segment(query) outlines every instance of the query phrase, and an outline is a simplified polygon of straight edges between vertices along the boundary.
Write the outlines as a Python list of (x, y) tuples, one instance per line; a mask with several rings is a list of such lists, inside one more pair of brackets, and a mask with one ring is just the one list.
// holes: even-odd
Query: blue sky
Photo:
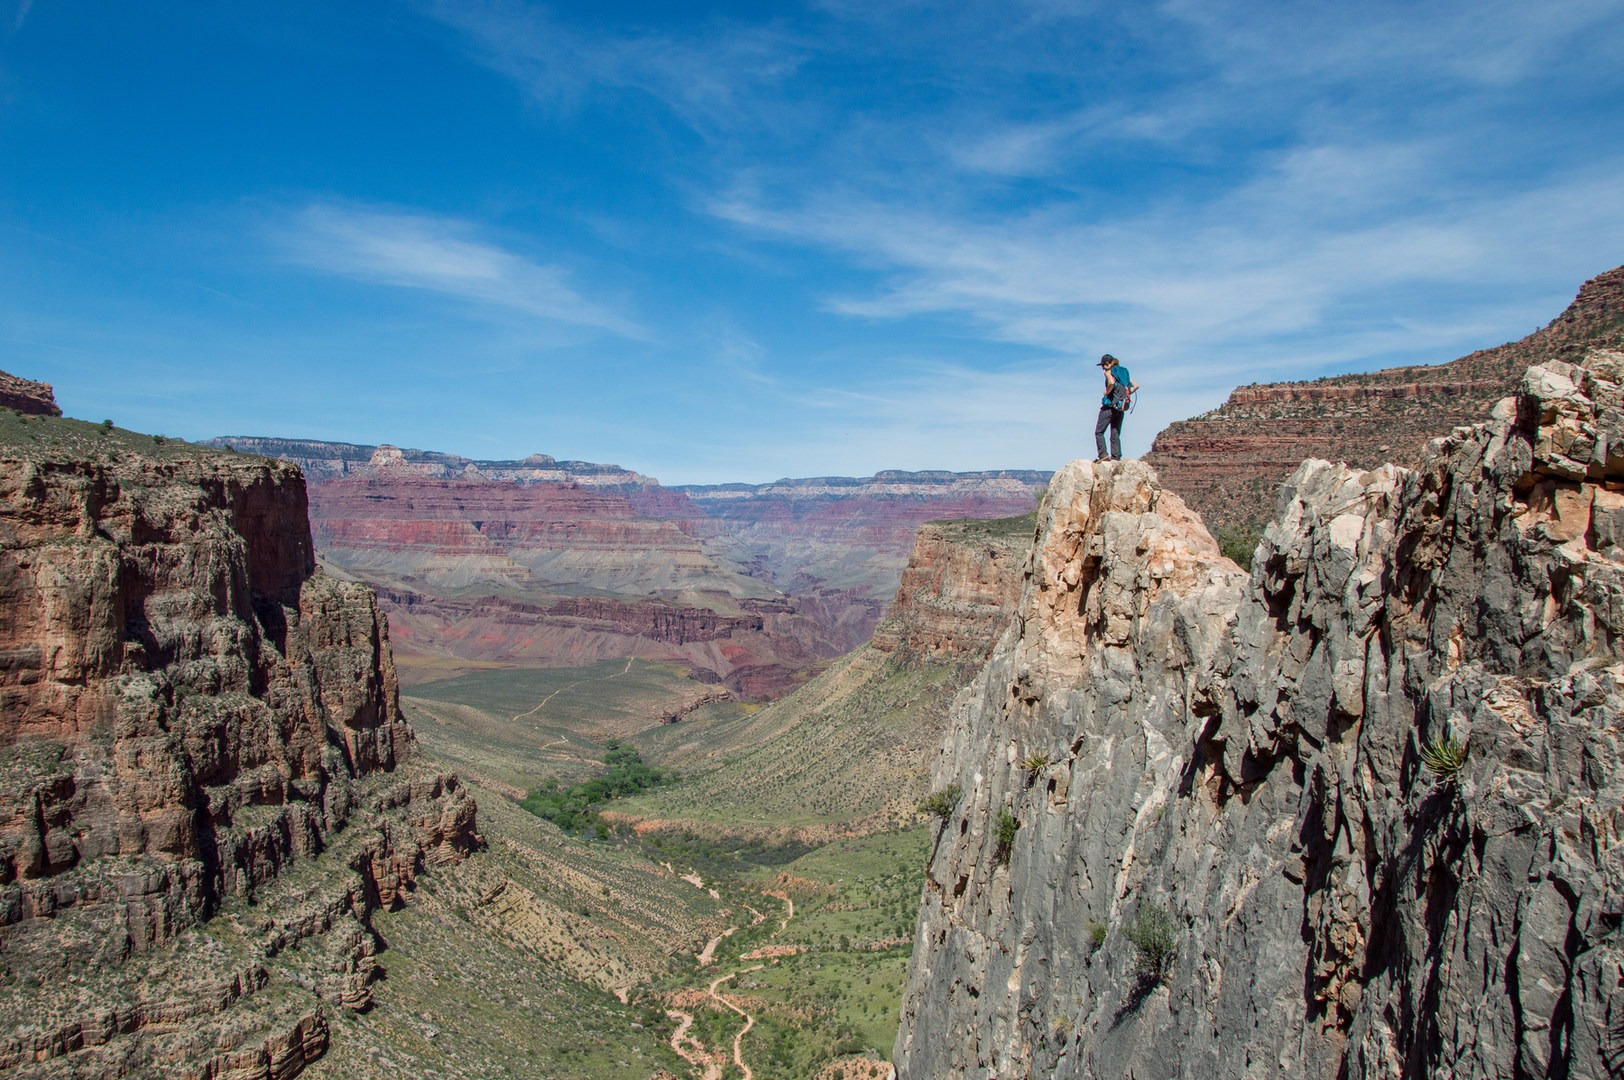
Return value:
[(1162, 424), (1218, 404), (1234, 385), (1449, 358), (1522, 336), (1556, 315), (1584, 279), (1624, 262), (1624, 3), (1275, 3), (1190, 0), (1134, 5), (1080, 2), (538, 5), (506, 0), (249, 4), (0, 0), (0, 368), (52, 382), (69, 414), (187, 438), (260, 433), (406, 445), (491, 458), (535, 453), (622, 464), (675, 484), (871, 472), (885, 468), (1052, 468), (1091, 451), (1100, 352), (1122, 356), (1145, 389), (1125, 442), (1141, 453)]

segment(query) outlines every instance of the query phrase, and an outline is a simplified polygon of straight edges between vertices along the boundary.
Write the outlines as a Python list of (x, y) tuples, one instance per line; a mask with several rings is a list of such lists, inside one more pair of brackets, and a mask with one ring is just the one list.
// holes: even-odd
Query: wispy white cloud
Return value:
[(617, 31), (599, 23), (590, 34), (552, 15), (545, 7), (505, 0), (424, 0), (421, 9), (461, 32), (481, 61), (515, 79), (534, 100), (557, 108), (576, 109), (594, 90), (638, 91), (665, 105), (700, 134), (714, 134), (746, 123), (772, 123), (778, 106), (769, 106), (759, 92), (794, 73), (803, 53), (792, 37), (770, 25), (745, 24), (715, 20), (697, 22), (680, 33), (643, 28)]
[(723, 328), (712, 350), (712, 360), (717, 370), (728, 380), (739, 380), (762, 385), (774, 385), (778, 380), (763, 370), (763, 363), (767, 356), (766, 350), (760, 343), (733, 326)]
[(457, 219), (331, 204), (316, 204), (297, 211), (271, 228), (272, 241), (289, 262), (335, 276), (384, 285), (422, 290), (463, 301), (558, 322), (597, 328), (626, 338), (647, 338), (647, 331), (609, 306), (587, 299), (566, 283), (568, 272), (561, 267), (537, 262), (478, 237), (477, 228)]
[[(1345, 5), (1260, 4), (1246, 0), (1170, 0), (1161, 7), (1162, 14), (1196, 29), (1205, 52), (1217, 61), (1225, 79), (1234, 82), (1274, 82), (1307, 78), (1319, 83), (1347, 83), (1386, 74), (1408, 84), (1445, 78), (1483, 85), (1508, 85), (1542, 72), (1599, 27), (1618, 21), (1618, 7), (1610, 0), (1559, 0), (1536, 6), (1513, 0), (1477, 0), (1471, 3), (1440, 2), (1419, 7), (1402, 1)], [(1380, 83), (1369, 86), (1373, 94), (1385, 91)]]
[[(1213, 361), (1242, 361), (1253, 371), (1330, 364), (1404, 347), (1425, 350), (1427, 339), (1408, 336), (1395, 319), (1360, 309), (1378, 299), (1396, 315), (1423, 315), (1426, 306), (1405, 303), (1404, 293), (1451, 285), (1523, 286), (1551, 275), (1575, 280), (1573, 237), (1587, 233), (1594, 263), (1575, 268), (1580, 275), (1605, 269), (1624, 246), (1624, 217), (1595, 214), (1619, 193), (1615, 171), (1601, 162), (1593, 173), (1543, 183), (1526, 191), (1410, 211), (1384, 203), (1378, 191), (1389, 171), (1416, 167), (1413, 147), (1326, 148), (1285, 154), (1277, 168), (1205, 206), (1153, 206), (1135, 218), (1100, 224), (1052, 210), (997, 221), (971, 221), (930, 210), (832, 194), (794, 206), (765, 206), (746, 197), (717, 201), (714, 213), (759, 232), (842, 249), (881, 272), (886, 284), (870, 296), (844, 292), (828, 300), (832, 310), (863, 318), (896, 319), (929, 314), (961, 317), (997, 339), (1078, 355), (1110, 348), (1186, 367), (1180, 375), (1234, 381), (1232, 371), (1211, 371)], [(1334, 341), (1305, 345), (1302, 334), (1340, 318), (1349, 323)]]

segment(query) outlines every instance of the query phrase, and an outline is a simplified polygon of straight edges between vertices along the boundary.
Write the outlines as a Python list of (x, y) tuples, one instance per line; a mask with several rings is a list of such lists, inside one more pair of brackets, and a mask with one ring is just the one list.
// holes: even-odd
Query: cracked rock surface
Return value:
[[(942, 1077), (1603, 1077), (1624, 1075), (1624, 770), (1619, 767), (1624, 710), (1624, 354), (1597, 349), (1578, 363), (1535, 366), (1486, 422), (1432, 442), (1417, 469), (1359, 469), (1307, 460), (1284, 488), (1249, 575), (1222, 557), (1200, 521), (1140, 463), (1074, 463), (1058, 474), (1042, 509), (1017, 615), (976, 682), (958, 698), (932, 784), (963, 791), (934, 848), (895, 1056), (902, 1080)], [(1163, 912), (1171, 932), (1150, 935)]]

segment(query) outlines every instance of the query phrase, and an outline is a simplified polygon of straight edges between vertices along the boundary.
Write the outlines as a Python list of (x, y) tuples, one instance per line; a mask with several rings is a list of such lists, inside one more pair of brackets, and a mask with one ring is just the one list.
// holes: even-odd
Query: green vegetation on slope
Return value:
[[(89, 461), (116, 461), (125, 455), (170, 460), (230, 455), (232, 451), (210, 448), (163, 436), (146, 434), (104, 424), (68, 418), (25, 414), (16, 410), (0, 408), (0, 448), (23, 457), (67, 457)], [(247, 455), (241, 455), (246, 460), (253, 460)]]
[(671, 771), (646, 765), (636, 749), (622, 745), (617, 739), (604, 742), (606, 771), (601, 775), (567, 789), (561, 788), (556, 781), (549, 781), (528, 794), (520, 803), (525, 809), (571, 833), (585, 831), (601, 835), (605, 830), (594, 808), (609, 800), (638, 793), (675, 780)]
[(601, 662), (578, 668), (509, 669), (482, 671), (418, 685), (403, 693), (402, 705), (422, 744), (463, 773), (521, 795), (551, 780), (567, 785), (588, 780), (598, 769), (604, 742), (671, 725), (664, 721), (717, 691), (715, 687), (694, 681), (678, 666), (633, 660)]
[(1000, 539), (1030, 542), (1036, 527), (1036, 510), (1027, 514), (1004, 518), (978, 519), (963, 519), (928, 522), (941, 531), (945, 539), (974, 542), (991, 539)]
[(1222, 554), (1244, 570), (1250, 570), (1255, 551), (1262, 538), (1265, 526), (1264, 522), (1248, 522), (1244, 523), (1218, 526), (1214, 535)]
[(634, 738), (653, 760), (679, 765), (690, 778), (681, 784), (632, 797), (616, 807), (619, 814), (717, 826), (735, 832), (827, 826), (842, 831), (874, 831), (912, 822), (916, 801), (925, 794), (924, 754), (935, 745), (950, 699), (960, 684), (960, 673), (948, 665), (896, 663), (889, 655), (867, 647), (856, 651), (790, 695), (749, 715), (721, 719), (707, 726), (690, 719)]
[[(783, 867), (781, 872), (758, 871), (755, 875), (764, 888), (781, 889), (794, 900), (796, 915), (773, 939), (773, 944), (800, 951), (753, 962), (763, 965), (754, 971), (742, 970), (732, 985), (751, 1004), (758, 1023), (750, 1036), (761, 1049), (749, 1062), (761, 1080), (794, 1080), (814, 1076), (828, 1061), (859, 1052), (886, 1061), (900, 1020), (900, 1004), (933, 829), (924, 826), (826, 844)], [(746, 941), (733, 946), (735, 956), (748, 952)]]

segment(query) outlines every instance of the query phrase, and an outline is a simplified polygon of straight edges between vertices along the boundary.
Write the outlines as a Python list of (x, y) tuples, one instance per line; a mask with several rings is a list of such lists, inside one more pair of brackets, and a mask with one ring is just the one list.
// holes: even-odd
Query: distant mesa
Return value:
[(1035, 470), (961, 473), (887, 471), (868, 478), (818, 477), (753, 484), (662, 486), (654, 479), (619, 467), (533, 455), (520, 460), (478, 460), (412, 448), (227, 436), (212, 442), (298, 464), (309, 479), (313, 535), (323, 563), (379, 589), (407, 681), (437, 676), (459, 661), (569, 667), (628, 657), (680, 663), (701, 681), (722, 683), (748, 698), (777, 697), (796, 684), (810, 666), (840, 656), (868, 639), (892, 598), (921, 522), (953, 518), (999, 518), (1028, 512), (1051, 474)]
[(234, 435), (203, 440), (201, 445), (225, 448), (283, 460), (299, 465), (308, 480), (317, 481), (366, 472), (382, 465), (409, 466), (422, 475), (440, 478), (460, 477), (471, 472), (496, 482), (572, 482), (595, 485), (653, 485), (654, 479), (611, 465), (574, 461), (560, 461), (550, 455), (534, 454), (518, 460), (494, 460), (472, 459), (458, 455), (383, 444), (363, 444), (260, 436)]
[(1145, 461), (1156, 469), (1165, 487), (1179, 493), (1213, 529), (1254, 527), (1272, 516), (1277, 490), (1303, 459), (1317, 457), (1370, 469), (1386, 462), (1413, 467), (1429, 441), (1486, 417), (1497, 400), (1514, 393), (1526, 368), (1549, 361), (1578, 362), (1592, 347), (1624, 347), (1624, 266), (1587, 280), (1570, 306), (1547, 326), (1525, 338), (1439, 365), (1402, 367), (1300, 382), (1237, 387), (1221, 408), (1171, 425), (1158, 434)]

